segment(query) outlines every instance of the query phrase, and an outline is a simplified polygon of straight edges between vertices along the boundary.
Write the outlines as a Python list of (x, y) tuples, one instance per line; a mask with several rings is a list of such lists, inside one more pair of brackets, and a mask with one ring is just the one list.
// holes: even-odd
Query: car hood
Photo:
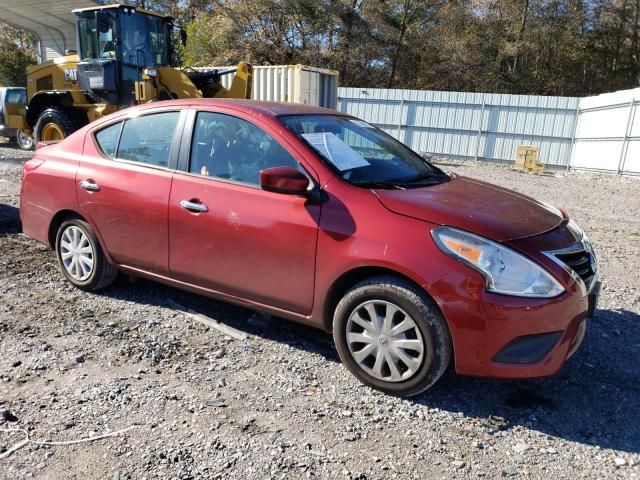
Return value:
[(503, 242), (536, 235), (552, 230), (562, 223), (563, 215), (559, 210), (516, 192), (476, 180), (452, 174), (452, 180), (440, 184), (423, 188), (400, 190), (375, 189), (374, 192), (385, 207), (395, 213), (442, 225), (447, 225), (471, 232), (499, 242)]

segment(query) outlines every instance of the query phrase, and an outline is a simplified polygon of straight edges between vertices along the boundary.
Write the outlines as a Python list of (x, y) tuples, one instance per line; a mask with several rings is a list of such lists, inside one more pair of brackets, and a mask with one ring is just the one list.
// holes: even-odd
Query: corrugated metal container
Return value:
[(519, 144), (536, 145), (542, 162), (548, 165), (566, 166), (569, 162), (578, 106), (580, 99), (571, 97), (551, 97), (481, 93), (383, 89), (339, 88), (339, 110), (364, 119), (386, 131), (417, 151), (453, 157), (470, 157), (513, 162)]
[[(323, 107), (333, 109), (337, 109), (338, 87), (338, 72), (336, 71), (307, 66), (298, 64), (299, 65), (269, 66), (253, 66), (252, 99), (259, 100), (297, 103)], [(222, 76), (222, 83), (226, 88), (230, 87), (234, 74)], [(225, 70), (235, 68), (231, 67), (214, 67), (198, 68), (198, 70), (208, 70), (212, 69)]]

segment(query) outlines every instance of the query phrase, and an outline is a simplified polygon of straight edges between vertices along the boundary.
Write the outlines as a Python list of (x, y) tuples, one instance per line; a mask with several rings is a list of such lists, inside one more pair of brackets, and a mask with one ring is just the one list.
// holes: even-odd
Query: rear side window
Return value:
[(116, 152), (123, 122), (119, 122), (103, 129), (96, 133), (95, 138), (98, 145), (104, 154), (110, 157), (114, 157)]
[(120, 159), (134, 161), (156, 166), (167, 167), (173, 138), (179, 117), (179, 112), (163, 112), (126, 120), (123, 127), (116, 157)]

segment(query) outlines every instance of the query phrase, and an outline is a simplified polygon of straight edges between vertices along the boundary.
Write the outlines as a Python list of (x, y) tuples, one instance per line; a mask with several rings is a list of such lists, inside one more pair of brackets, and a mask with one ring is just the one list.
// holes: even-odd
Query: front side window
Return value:
[(196, 119), (191, 148), (190, 173), (216, 177), (253, 185), (259, 185), (260, 171), (266, 168), (281, 166), (289, 166), (294, 168), (301, 169), (300, 165), (285, 148), (270, 135), (255, 125), (245, 120), (228, 115), (210, 112), (199, 112)]
[(151, 114), (125, 120), (116, 155), (118, 159), (134, 161), (156, 166), (167, 167), (171, 150), (172, 142), (180, 113), (176, 111)]
[(299, 115), (278, 117), (280, 121), (318, 152), (326, 162), (330, 164), (342, 178), (352, 184), (368, 188), (374, 186), (380, 188), (412, 188), (441, 183), (449, 179), (448, 175), (384, 132), (365, 122), (354, 118), (336, 115)]

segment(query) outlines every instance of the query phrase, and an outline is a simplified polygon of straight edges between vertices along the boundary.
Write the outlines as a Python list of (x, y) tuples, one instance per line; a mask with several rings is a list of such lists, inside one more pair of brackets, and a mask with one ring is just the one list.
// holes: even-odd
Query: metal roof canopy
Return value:
[(68, 49), (76, 50), (76, 21), (72, 9), (98, 6), (98, 1), (88, 0), (0, 0), (0, 21), (14, 27), (32, 32), (38, 38), (38, 54), (40, 62), (48, 60), (64, 55), (64, 51)]

